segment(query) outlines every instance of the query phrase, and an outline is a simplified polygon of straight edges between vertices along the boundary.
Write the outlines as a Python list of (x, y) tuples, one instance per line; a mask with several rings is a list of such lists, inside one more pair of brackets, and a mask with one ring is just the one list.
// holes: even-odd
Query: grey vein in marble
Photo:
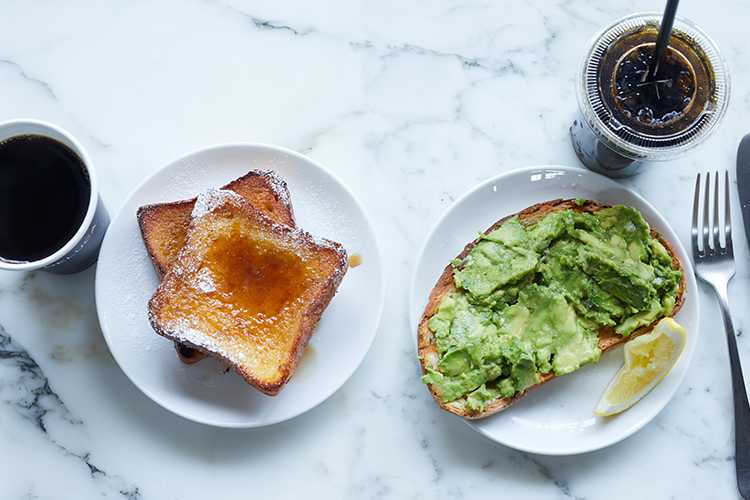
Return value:
[(362, 41), (352, 41), (348, 42), (351, 47), (359, 49), (370, 49), (377, 50), (384, 53), (381, 57), (385, 59), (405, 54), (409, 54), (423, 56), (454, 59), (460, 63), (462, 67), (469, 69), (482, 69), (489, 72), (494, 76), (501, 76), (507, 74), (515, 74), (520, 76), (524, 76), (524, 71), (520, 68), (510, 59), (504, 60), (499, 63), (493, 62), (483, 58), (467, 56), (456, 52), (447, 52), (408, 43), (392, 44), (381, 46), (369, 40)]
[(51, 387), (48, 379), (37, 362), (30, 356), (28, 352), (16, 343), (0, 324), (0, 364), (16, 376), (11, 377), (5, 376), (0, 382), (0, 401), (36, 427), (48, 441), (60, 450), (65, 456), (74, 457), (86, 467), (91, 478), (103, 481), (102, 486), (107, 490), (112, 490), (128, 500), (141, 500), (140, 488), (129, 484), (117, 475), (111, 475), (93, 462), (89, 452), (82, 453), (71, 450), (54, 437), (52, 432), (49, 428), (48, 421), (51, 416), (61, 419), (68, 426), (83, 426), (84, 422), (72, 414), (61, 398)]
[(23, 66), (12, 60), (6, 58), (4, 59), (0, 59), (0, 65), (6, 66), (12, 69), (19, 77), (41, 89), (46, 95), (54, 100), (59, 100), (53, 88), (48, 82), (30, 75), (24, 68)]
[[(511, 73), (523, 76), (524, 72), (510, 58), (498, 63), (481, 58), (464, 55), (456, 52), (443, 51), (408, 43), (391, 43), (382, 45), (367, 39), (360, 40), (342, 40), (351, 47), (357, 49), (373, 49), (384, 53), (382, 57), (387, 58), (407, 53), (416, 55), (456, 59), (464, 68), (475, 69), (482, 69), (490, 72), (495, 76)], [(338, 38), (320, 31), (313, 27), (300, 28), (289, 23), (259, 17), (226, 4), (220, 3), (221, 6), (247, 18), (258, 30), (272, 30), (288, 32), (294, 36), (302, 37), (313, 34), (318, 34), (333, 38)], [(552, 32), (552, 39), (556, 36), (556, 32)], [(545, 40), (545, 46), (549, 45)]]
[(534, 466), (540, 475), (550, 482), (567, 498), (575, 500), (585, 500), (584, 498), (573, 494), (568, 481), (561, 478), (554, 474), (553, 471), (538, 460), (527, 453), (519, 453), (518, 455)]
[(315, 30), (311, 28), (303, 30), (284, 24), (278, 23), (270, 20), (249, 16), (247, 16), (255, 26), (257, 28), (261, 30), (280, 30), (289, 32), (296, 36), (304, 36), (313, 33)]
[[(2, 58), (0, 61), (0, 66), (5, 66), (9, 68), (24, 81), (38, 88), (49, 98), (58, 103), (60, 100), (52, 85), (48, 82), (42, 79), (30, 75), (22, 65), (8, 58)], [(86, 136), (97, 146), (102, 149), (107, 149), (112, 148), (110, 144), (93, 134), (80, 124), (78, 119), (68, 113), (73, 121), (80, 127), (85, 130)]]
[(284, 31), (290, 33), (295, 36), (305, 36), (318, 31), (313, 28), (308, 28), (302, 29), (277, 21), (256, 16), (235, 7), (222, 2), (217, 2), (216, 5), (241, 16), (247, 19), (259, 30), (271, 30)]

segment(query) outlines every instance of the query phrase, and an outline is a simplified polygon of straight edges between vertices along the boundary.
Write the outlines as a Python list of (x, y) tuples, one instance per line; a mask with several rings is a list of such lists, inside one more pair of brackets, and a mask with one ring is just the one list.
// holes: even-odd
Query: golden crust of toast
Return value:
[[(437, 368), (438, 354), (434, 336), (427, 326), (429, 319), (435, 314), (443, 297), (456, 289), (453, 279), (453, 267), (448, 264), (432, 290), (418, 326), (418, 350), (421, 369), (424, 374), (427, 367)], [(487, 404), (483, 412), (470, 414), (465, 407), (466, 399), (462, 398), (448, 403), (442, 402), (432, 386), (428, 384), (428, 388), (436, 402), (441, 408), (456, 415), (470, 419), (479, 419), (499, 412), (509, 407), (525, 395), (528, 391), (538, 387), (555, 378), (554, 372), (540, 375), (540, 382), (511, 397), (500, 398)], [(539, 219), (552, 212), (567, 209), (576, 211), (595, 212), (609, 206), (590, 201), (579, 206), (573, 199), (558, 199), (534, 205), (516, 214), (512, 214), (499, 220), (484, 232), (486, 234), (494, 230), (511, 217), (517, 216), (521, 222), (529, 223)], [(611, 328), (606, 327), (600, 328), (598, 347), (605, 352), (637, 336), (650, 332), (660, 318), (651, 324), (637, 329), (628, 336), (624, 337), (614, 332)], [(660, 241), (670, 255), (675, 269), (679, 269), (682, 273), (675, 305), (670, 315), (678, 313), (684, 301), (686, 283), (682, 266), (672, 246), (658, 233), (651, 228), (651, 235)], [(464, 259), (476, 243), (470, 242), (456, 258)]]
[[(140, 207), (136, 213), (143, 240), (158, 276), (163, 277), (184, 245), (196, 197), (189, 200), (153, 204)], [(286, 183), (273, 172), (253, 170), (227, 184), (221, 188), (237, 193), (274, 221), (294, 227), (295, 223), (290, 195)], [(188, 364), (196, 363), (205, 357), (204, 353), (176, 343), (175, 348), (180, 360)]]
[(149, 302), (149, 320), (158, 334), (224, 360), (250, 384), (269, 395), (275, 395), (292, 376), (312, 332), (336, 291), (347, 269), (346, 252), (339, 243), (314, 238), (302, 230), (274, 222), (241, 197), (229, 191), (216, 190), (198, 198), (185, 245)]

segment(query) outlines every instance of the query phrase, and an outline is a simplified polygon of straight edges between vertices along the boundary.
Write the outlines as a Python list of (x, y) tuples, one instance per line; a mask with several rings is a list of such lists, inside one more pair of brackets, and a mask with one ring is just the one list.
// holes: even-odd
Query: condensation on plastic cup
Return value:
[(714, 42), (691, 21), (677, 17), (674, 24), (674, 32), (690, 43), (708, 66), (713, 77), (714, 88), (710, 99), (698, 120), (679, 132), (665, 136), (651, 135), (633, 129), (618, 121), (601, 99), (598, 80), (600, 65), (608, 48), (620, 38), (648, 27), (659, 28), (662, 14), (646, 13), (630, 15), (615, 22), (598, 33), (591, 39), (588, 50), (582, 59), (576, 78), (576, 93), (578, 104), (578, 116), (570, 127), (571, 140), (575, 151), (581, 162), (589, 169), (613, 177), (625, 177), (637, 173), (642, 166), (650, 162), (674, 159), (684, 154), (704, 141), (715, 129), (725, 114), (730, 94), (730, 78), (726, 64)]

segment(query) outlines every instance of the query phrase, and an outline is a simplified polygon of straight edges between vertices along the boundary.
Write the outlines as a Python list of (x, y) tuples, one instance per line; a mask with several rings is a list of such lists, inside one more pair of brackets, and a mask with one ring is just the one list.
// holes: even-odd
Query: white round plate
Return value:
[[(263, 145), (239, 144), (213, 147), (190, 154), (161, 169), (135, 189), (109, 227), (100, 252), (96, 277), (96, 304), (102, 331), (113, 356), (130, 380), (156, 403), (177, 414), (197, 422), (224, 427), (259, 427), (290, 419), (314, 407), (332, 395), (351, 375), (363, 359), (374, 338), (383, 306), (384, 292), (380, 254), (373, 230), (362, 208), (351, 193), (327, 170), (304, 156), (285, 149)], [(211, 357), (193, 365), (186, 365), (178, 360), (172, 342), (154, 333), (147, 318), (147, 303), (159, 282), (143, 244), (136, 217), (137, 208), (145, 204), (190, 198), (207, 189), (221, 186), (252, 169), (273, 170), (287, 181), (297, 224), (312, 234), (342, 243), (350, 255), (359, 254), (363, 264), (348, 271), (336, 295), (324, 313), (294, 376), (276, 397), (266, 396), (247, 384), (237, 375)]]
[(599, 363), (587, 366), (574, 373), (552, 381), (533, 391), (507, 410), (484, 419), (466, 422), (474, 429), (492, 441), (526, 452), (550, 455), (562, 455), (582, 453), (606, 447), (628, 437), (653, 419), (669, 402), (686, 374), (698, 340), (699, 328), (698, 293), (690, 259), (679, 239), (667, 222), (652, 206), (637, 194), (614, 181), (582, 169), (554, 166), (519, 169), (486, 181), (458, 200), (437, 224), (427, 239), (416, 268), (411, 292), (410, 315), (413, 336), (430, 292), (447, 263), (458, 254), (468, 242), (499, 219), (537, 203), (560, 198), (585, 198), (608, 204), (626, 204), (639, 209), (647, 221), (671, 243), (683, 265), (687, 284), (685, 303), (676, 318), (688, 331), (688, 344), (678, 363), (666, 378), (649, 394), (632, 408), (617, 416), (606, 418), (595, 417), (592, 412), (602, 393), (623, 362), (622, 349), (603, 354)]

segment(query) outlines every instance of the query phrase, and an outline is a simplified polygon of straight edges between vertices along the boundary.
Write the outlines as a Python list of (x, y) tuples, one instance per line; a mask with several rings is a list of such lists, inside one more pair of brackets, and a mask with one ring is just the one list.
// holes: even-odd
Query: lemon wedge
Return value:
[(663, 318), (650, 333), (638, 337), (628, 342), (624, 348), (625, 363), (608, 386), (594, 410), (594, 414), (598, 416), (609, 416), (617, 414), (631, 407), (655, 387), (669, 372), (678, 360), (687, 342), (687, 335), (684, 328), (671, 318)]

